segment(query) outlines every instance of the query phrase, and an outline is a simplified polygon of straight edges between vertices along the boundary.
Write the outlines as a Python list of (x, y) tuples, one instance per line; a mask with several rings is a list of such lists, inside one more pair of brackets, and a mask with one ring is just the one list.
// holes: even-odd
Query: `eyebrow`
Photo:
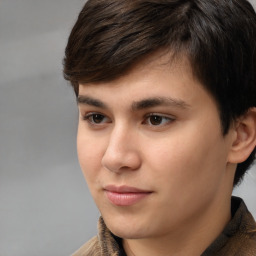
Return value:
[(108, 108), (107, 105), (100, 100), (87, 96), (79, 95), (77, 98), (77, 104), (89, 105), (92, 106), (101, 108), (106, 109)]
[[(187, 109), (191, 106), (182, 100), (168, 97), (151, 97), (153, 98), (148, 98), (133, 102), (131, 106), (132, 111), (141, 110), (153, 107), (160, 106), (170, 106), (179, 108), (183, 109)], [(80, 94), (77, 98), (77, 104), (83, 104), (92, 106), (105, 109), (108, 109), (108, 107), (105, 103), (98, 99), (87, 96), (81, 95)]]
[(153, 107), (160, 106), (170, 106), (179, 108), (186, 109), (190, 107), (191, 106), (184, 101), (179, 99), (178, 99), (167, 97), (151, 97), (153, 98), (149, 98), (141, 100), (132, 104), (132, 110), (140, 110)]

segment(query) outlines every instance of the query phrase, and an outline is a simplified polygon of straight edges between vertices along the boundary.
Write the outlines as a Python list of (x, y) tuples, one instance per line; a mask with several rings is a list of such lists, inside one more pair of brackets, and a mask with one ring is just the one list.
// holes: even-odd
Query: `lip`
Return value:
[(128, 206), (133, 205), (145, 198), (149, 196), (152, 192), (134, 187), (126, 186), (119, 186), (109, 185), (111, 186), (106, 186), (104, 189), (106, 195), (109, 201), (113, 204), (117, 206)]

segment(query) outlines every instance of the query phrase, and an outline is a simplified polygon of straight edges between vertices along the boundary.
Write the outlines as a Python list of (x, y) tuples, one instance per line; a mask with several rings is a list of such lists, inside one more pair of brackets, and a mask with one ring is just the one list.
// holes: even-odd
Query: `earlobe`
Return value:
[(256, 108), (254, 107), (255, 108), (250, 108), (247, 113), (242, 116), (237, 120), (234, 128), (235, 130), (235, 134), (231, 148), (231, 149), (228, 156), (228, 162), (237, 164), (243, 162), (249, 157), (251, 153), (254, 149), (256, 145)]

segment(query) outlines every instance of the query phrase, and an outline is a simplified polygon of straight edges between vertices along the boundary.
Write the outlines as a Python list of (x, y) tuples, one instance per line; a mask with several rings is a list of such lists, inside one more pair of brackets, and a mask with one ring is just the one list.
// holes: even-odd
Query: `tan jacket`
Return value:
[[(256, 256), (256, 224), (252, 216), (248, 210), (242, 199), (236, 197), (232, 197), (232, 219), (224, 229), (217, 239), (209, 246), (201, 256)], [(121, 239), (114, 236), (107, 228), (102, 218), (100, 217), (98, 227), (99, 231), (98, 236), (93, 238), (84, 245), (71, 256), (126, 256), (121, 244)]]

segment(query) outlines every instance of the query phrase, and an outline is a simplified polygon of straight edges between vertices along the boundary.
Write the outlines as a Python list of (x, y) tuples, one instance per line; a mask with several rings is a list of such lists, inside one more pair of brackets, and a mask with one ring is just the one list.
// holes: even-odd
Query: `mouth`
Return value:
[(104, 187), (104, 191), (108, 200), (113, 204), (117, 206), (128, 206), (133, 205), (149, 196), (152, 192), (153, 191), (148, 191), (133, 187), (125, 186), (117, 186), (112, 185)]

